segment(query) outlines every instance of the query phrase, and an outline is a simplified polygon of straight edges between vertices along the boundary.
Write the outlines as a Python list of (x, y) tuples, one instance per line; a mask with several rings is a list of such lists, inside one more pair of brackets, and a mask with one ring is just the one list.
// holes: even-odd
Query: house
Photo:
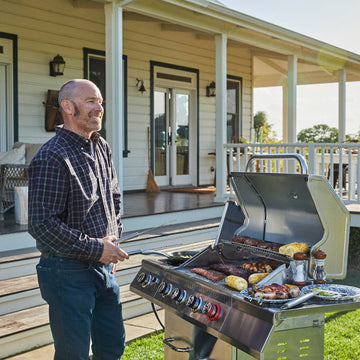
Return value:
[[(105, 116), (102, 134), (111, 145), (121, 189), (125, 192), (139, 192), (146, 189), (148, 170), (152, 170), (157, 184), (162, 188), (213, 184), (215, 173), (217, 191), (215, 200), (222, 205), (226, 183), (226, 143), (231, 142), (232, 137), (241, 135), (249, 139), (253, 125), (253, 88), (280, 85), (284, 88), (284, 142), (296, 143), (296, 84), (337, 82), (339, 86), (339, 129), (340, 141), (345, 139), (345, 125), (346, 81), (360, 81), (360, 56), (225, 7), (218, 1), (194, 0), (0, 0), (0, 152), (8, 151), (16, 141), (41, 145), (54, 135), (54, 126), (62, 120), (57, 117), (56, 94), (63, 83), (74, 78), (86, 78), (96, 82), (104, 97)], [(2, 246), (0, 251), (5, 251), (4, 242), (18, 248), (35, 245), (23, 226), (18, 232), (1, 235)], [(171, 220), (177, 215), (166, 214), (156, 223), (152, 216), (127, 218), (126, 231), (138, 231), (140, 226), (147, 228)], [(212, 222), (207, 229), (191, 229), (192, 237), (186, 235), (187, 244), (212, 239), (217, 227)], [(33, 276), (35, 258), (11, 267), (11, 277)], [(16, 334), (18, 342), (14, 343), (9, 351), (19, 351), (48, 341), (50, 331), (46, 328), (46, 339), (26, 345), (27, 335), (22, 338)], [(177, 246), (182, 233), (174, 240), (170, 236), (149, 242), (145, 246)], [(31, 302), (32, 306), (41, 306), (41, 300), (38, 289), (31, 289), (25, 293), (35, 292), (34, 300), (19, 298), (18, 310)], [(220, 215), (222, 209), (214, 207), (205, 214), (208, 219)], [(135, 274), (135, 265), (126, 277), (122, 277), (123, 287)], [(53, 70), (52, 65), (65, 65), (65, 69)], [(45, 319), (39, 331), (48, 326)], [(131, 244), (133, 251), (139, 244)]]
[[(254, 87), (282, 85), (284, 89), (284, 142), (296, 142), (296, 84), (338, 82), (339, 86), (339, 139), (344, 139), (346, 81), (360, 81), (360, 56), (225, 7), (218, 1), (194, 0), (108, 0), (10, 1), (2, 0), (0, 26), (0, 94), (0, 144), (1, 152), (10, 149), (15, 141), (42, 143), (53, 136), (54, 114), (48, 113), (48, 109), (57, 105), (48, 101), (65, 81), (74, 78), (88, 78), (96, 82), (104, 95), (106, 119), (103, 134), (112, 146), (120, 184), (123, 191), (142, 190), (146, 188), (148, 169), (152, 170), (159, 187), (211, 185), (216, 170), (216, 184), (223, 189), (226, 179), (225, 151), (223, 145), (235, 135), (250, 137), (253, 115), (252, 95)], [(50, 76), (49, 64), (58, 55), (65, 61), (65, 70), (62, 76)]]

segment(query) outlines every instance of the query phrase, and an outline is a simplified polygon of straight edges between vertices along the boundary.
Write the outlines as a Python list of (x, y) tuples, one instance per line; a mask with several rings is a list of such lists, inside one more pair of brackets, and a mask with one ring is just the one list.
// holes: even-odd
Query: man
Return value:
[(37, 270), (39, 284), (42, 296), (49, 305), (49, 319), (54, 342), (56, 360), (89, 360), (90, 338), (92, 342), (93, 360), (111, 360), (120, 359), (124, 350), (125, 338), (119, 289), (114, 276), (116, 263), (128, 258), (128, 254), (112, 242), (121, 236), (120, 203), (120, 192), (109, 146), (97, 133), (101, 128), (103, 112), (101, 92), (94, 84), (87, 80), (78, 79), (67, 82), (59, 91), (59, 102), (64, 124), (56, 129), (56, 135), (43, 146), (30, 164), (29, 175), (29, 232), (35, 239), (41, 255)]

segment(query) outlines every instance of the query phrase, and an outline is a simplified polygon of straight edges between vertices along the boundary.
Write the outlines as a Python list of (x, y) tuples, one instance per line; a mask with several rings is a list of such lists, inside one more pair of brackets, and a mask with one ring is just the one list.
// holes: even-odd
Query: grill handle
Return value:
[(308, 171), (306, 162), (305, 158), (301, 155), (296, 153), (290, 153), (288, 154), (256, 154), (251, 157), (246, 166), (246, 171), (247, 173), (254, 161), (259, 160), (265, 160), (286, 159), (293, 159), (298, 161), (300, 166), (301, 172), (301, 174), (307, 174)]
[(181, 348), (177, 347), (172, 344), (173, 341), (183, 341), (189, 343), (187, 340), (181, 337), (168, 337), (170, 338), (165, 338), (162, 342), (173, 350), (179, 352), (189, 352), (193, 351), (193, 347), (191, 346), (183, 348)]

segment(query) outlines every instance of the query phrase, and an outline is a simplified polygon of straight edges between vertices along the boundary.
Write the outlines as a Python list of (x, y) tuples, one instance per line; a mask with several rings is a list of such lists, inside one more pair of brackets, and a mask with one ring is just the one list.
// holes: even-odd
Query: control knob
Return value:
[(193, 295), (190, 295), (186, 303), (186, 306), (190, 307), (194, 312), (198, 311), (202, 305), (203, 301), (201, 297), (197, 297)]
[(143, 272), (141, 273), (140, 273), (137, 279), (137, 281), (143, 286), (141, 287), (145, 287), (149, 285), (151, 285), (150, 284), (152, 280), (152, 276), (147, 274)]
[(166, 282), (161, 282), (160, 286), (159, 286), (158, 290), (162, 295), (164, 297), (168, 296), (168, 294), (169, 296), (172, 290), (172, 285), (170, 284), (164, 283)]
[(183, 303), (187, 295), (186, 290), (182, 290), (178, 288), (175, 288), (172, 293), (171, 296), (172, 299), (176, 301), (177, 304), (179, 304)]
[(206, 302), (201, 311), (202, 313), (207, 315), (210, 321), (214, 321), (215, 320), (219, 317), (221, 310), (221, 309), (220, 305), (216, 304), (213, 304), (209, 302)]

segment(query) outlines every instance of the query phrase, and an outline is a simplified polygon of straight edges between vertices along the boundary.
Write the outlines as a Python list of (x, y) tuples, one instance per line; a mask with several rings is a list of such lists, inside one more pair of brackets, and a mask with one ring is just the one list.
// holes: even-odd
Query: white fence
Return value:
[[(346, 203), (360, 203), (360, 190), (358, 186), (360, 183), (360, 143), (320, 143), (264, 144), (238, 144), (232, 143), (224, 145), (228, 155), (227, 170), (228, 174), (234, 171), (246, 171), (246, 166), (253, 155), (262, 154), (301, 154), (305, 159), (308, 167), (307, 173), (325, 176), (333, 187), (338, 196)], [(257, 160), (247, 171), (251, 171), (281, 173), (292, 173), (300, 171), (300, 167), (296, 160), (281, 159)], [(230, 185), (229, 191), (231, 195), (233, 191)]]

